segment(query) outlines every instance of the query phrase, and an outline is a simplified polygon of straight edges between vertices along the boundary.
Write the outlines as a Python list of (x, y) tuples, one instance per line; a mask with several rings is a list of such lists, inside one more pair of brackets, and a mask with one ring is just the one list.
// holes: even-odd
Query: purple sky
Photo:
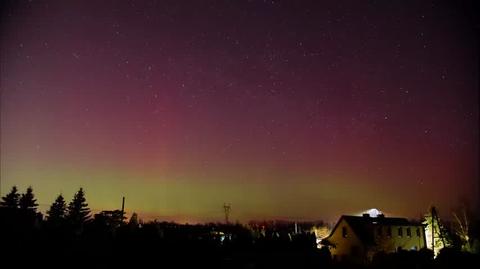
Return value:
[(232, 219), (273, 218), (311, 219), (330, 218), (374, 207), (391, 214), (418, 217), (433, 204), (446, 213), (461, 200), (478, 198), (478, 56), (473, 19), (468, 6), (433, 1), (278, 1), (6, 1), (1, 14), (1, 174), (2, 196), (14, 183), (22, 189), (31, 184), (44, 209), (61, 192), (68, 198), (81, 186), (86, 189), (87, 199), (94, 210), (117, 208), (124, 194), (127, 198), (127, 211), (151, 217), (188, 221), (222, 220), (224, 202), (232, 203)]

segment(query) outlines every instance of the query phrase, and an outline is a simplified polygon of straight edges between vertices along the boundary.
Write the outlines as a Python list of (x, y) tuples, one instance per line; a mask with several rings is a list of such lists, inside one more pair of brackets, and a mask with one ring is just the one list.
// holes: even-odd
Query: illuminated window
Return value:
[(406, 231), (408, 237), (411, 237), (411, 229), (409, 226)]
[(391, 227), (388, 227), (387, 230), (387, 236), (390, 237), (392, 236), (392, 232)]
[(403, 231), (402, 227), (399, 227), (398, 230), (398, 236), (401, 237), (403, 236)]
[(342, 227), (342, 235), (345, 239), (347, 236), (347, 228), (346, 227)]

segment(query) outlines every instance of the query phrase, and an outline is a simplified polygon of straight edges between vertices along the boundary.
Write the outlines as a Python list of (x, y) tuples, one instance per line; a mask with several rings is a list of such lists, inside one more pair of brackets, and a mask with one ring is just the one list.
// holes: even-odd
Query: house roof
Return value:
[[(422, 226), (422, 224), (410, 222), (405, 218), (395, 218), (380, 216), (382, 217), (356, 216), (349, 216), (343, 215), (339, 220), (333, 230), (331, 234), (333, 234), (342, 220), (346, 221), (354, 232), (363, 243), (368, 244), (374, 244), (374, 228), (381, 226)], [(328, 243), (328, 238), (326, 240)]]

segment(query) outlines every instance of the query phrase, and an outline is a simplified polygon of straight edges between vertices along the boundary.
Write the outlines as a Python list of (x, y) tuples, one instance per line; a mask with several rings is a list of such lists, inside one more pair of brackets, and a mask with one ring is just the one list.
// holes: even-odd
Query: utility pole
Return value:
[(431, 219), (432, 235), (432, 250), (434, 254), (435, 252), (435, 235), (434, 237), (435, 232), (435, 228), (434, 221), (436, 218), (436, 211), (434, 206), (432, 206), (431, 209)]
[(225, 219), (225, 223), (228, 224), (229, 224), (229, 217), (231, 209), (231, 205), (229, 204), (224, 203), (223, 207), (224, 209)]
[(445, 239), (440, 221), (439, 216), (438, 218), (438, 213), (435, 207), (433, 206), (432, 205), (431, 212), (431, 216), (432, 236), (432, 250), (435, 254), (435, 231), (436, 227), (438, 229), (437, 234), (439, 235), (436, 237), (440, 239), (442, 243), (442, 247), (444, 247), (446, 246)]
[(125, 202), (125, 198), (123, 195), (122, 200), (121, 215), (121, 220), (123, 223), (124, 217), (124, 208)]

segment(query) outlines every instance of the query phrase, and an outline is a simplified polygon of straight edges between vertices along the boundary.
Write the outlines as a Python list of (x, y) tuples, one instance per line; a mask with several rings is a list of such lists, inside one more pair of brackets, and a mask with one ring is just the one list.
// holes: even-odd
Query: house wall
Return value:
[[(375, 230), (375, 240), (377, 244), (376, 249), (372, 250), (375, 251), (394, 252), (399, 250), (400, 248), (404, 250), (419, 250), (425, 247), (425, 232), (423, 226), (378, 226)], [(387, 229), (390, 227), (392, 232), (390, 237), (388, 234)], [(410, 237), (407, 233), (408, 227), (412, 231)], [(403, 234), (399, 236), (399, 228), (402, 228)], [(419, 237), (417, 234), (417, 227), (419, 230)], [(380, 233), (379, 229), (383, 229)]]
[[(352, 259), (362, 259), (365, 255), (365, 250), (363, 245), (357, 236), (356, 236), (351, 228), (346, 221), (342, 219), (328, 239), (335, 247), (330, 248), (330, 251), (334, 259), (342, 260), (347, 258)], [(343, 232), (343, 228), (347, 229), (346, 230), (346, 237), (344, 237)]]

